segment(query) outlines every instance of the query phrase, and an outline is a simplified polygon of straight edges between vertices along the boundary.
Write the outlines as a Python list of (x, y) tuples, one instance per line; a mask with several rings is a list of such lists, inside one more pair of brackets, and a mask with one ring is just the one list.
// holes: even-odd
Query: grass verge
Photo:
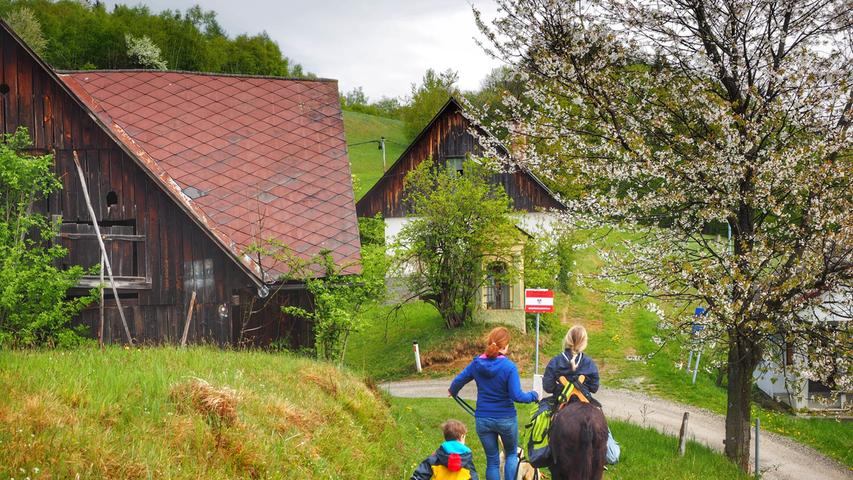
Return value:
[[(416, 374), (412, 345), (414, 341), (418, 342), (424, 369), (424, 377), (442, 377), (454, 375), (462, 370), (472, 358), (483, 352), (485, 336), (495, 325), (473, 324), (450, 330), (446, 326), (435, 308), (422, 302), (412, 302), (402, 306), (397, 312), (390, 315), (391, 307), (382, 306), (372, 309), (364, 314), (373, 319), (364, 330), (353, 335), (349, 343), (345, 363), (353, 370), (365, 376), (383, 380), (398, 379)], [(511, 328), (510, 356), (524, 372), (532, 369), (532, 360), (534, 356), (535, 342), (532, 335), (524, 335), (520, 331)], [(550, 339), (545, 332), (543, 339)]]
[[(749, 478), (741, 473), (721, 455), (698, 443), (689, 441), (685, 456), (680, 458), (676, 453), (677, 439), (653, 430), (618, 421), (609, 421), (614, 436), (619, 442), (622, 449), (621, 463), (610, 467), (604, 479), (629, 479), (648, 478), (671, 479), (700, 479), (713, 478), (744, 479)], [(391, 411), (400, 426), (407, 434), (411, 448), (405, 449), (404, 466), (412, 472), (420, 461), (437, 448), (441, 441), (440, 424), (451, 417), (465, 422), (469, 429), (468, 442), (474, 453), (475, 465), (482, 478), (485, 471), (485, 457), (476, 435), (473, 418), (464, 413), (451, 399), (416, 399), (392, 398)], [(523, 405), (519, 410), (521, 419), (527, 410)]]

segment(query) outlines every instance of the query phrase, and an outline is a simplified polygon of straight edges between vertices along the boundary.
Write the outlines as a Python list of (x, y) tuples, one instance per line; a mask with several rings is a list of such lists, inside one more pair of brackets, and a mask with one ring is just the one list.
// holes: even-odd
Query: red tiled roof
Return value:
[[(336, 82), (157, 71), (95, 71), (60, 73), (59, 77), (167, 187), (174, 180), (182, 191), (184, 203), (240, 262), (254, 263), (243, 254), (247, 247), (260, 239), (276, 238), (305, 258), (324, 249), (331, 250), (338, 264), (349, 264), (359, 259), (359, 241), (351, 178)], [(265, 281), (274, 280), (285, 268), (265, 258), (262, 266), (269, 273)]]

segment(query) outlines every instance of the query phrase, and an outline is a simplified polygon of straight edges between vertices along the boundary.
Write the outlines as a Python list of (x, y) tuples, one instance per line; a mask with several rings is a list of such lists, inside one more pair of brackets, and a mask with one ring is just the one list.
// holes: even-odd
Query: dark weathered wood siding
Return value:
[[(145, 342), (173, 342), (181, 336), (191, 294), (196, 291), (197, 301), (189, 336), (190, 341), (223, 344), (235, 341), (233, 319), (241, 314), (236, 299), (251, 296), (256, 291), (250, 278), (163, 189), (94, 121), (92, 117), (29, 52), (0, 27), (0, 85), (8, 86), (8, 92), (0, 96), (0, 127), (3, 133), (13, 133), (20, 125), (27, 128), (33, 141), (34, 153), (55, 153), (55, 170), (64, 187), (40, 206), (48, 214), (61, 217), (63, 224), (59, 241), (71, 250), (66, 262), (90, 267), (99, 263), (100, 254), (92, 233), (91, 223), (72, 155), (76, 150), (82, 166), (98, 223), (104, 226), (104, 233), (118, 235), (122, 240), (107, 243), (117, 274), (146, 277), (148, 283), (119, 291), (133, 338)], [(106, 304), (105, 341), (124, 341), (115, 299), (110, 294)], [(269, 309), (258, 314), (258, 321), (303, 323)], [(80, 321), (90, 326), (93, 335), (99, 318), (97, 304), (81, 313)], [(275, 302), (302, 301), (304, 290), (282, 291)], [(258, 342), (267, 343), (271, 340), (258, 336)]]
[[(482, 154), (482, 148), (475, 137), (469, 131), (471, 124), (460, 112), (458, 105), (452, 100), (448, 105), (415, 140), (399, 159), (356, 204), (358, 217), (373, 216), (380, 212), (383, 217), (402, 217), (409, 214), (403, 198), (403, 182), (406, 175), (423, 161), (430, 158), (438, 165), (444, 165), (447, 158)], [(533, 211), (563, 207), (548, 191), (528, 173), (523, 171), (495, 175), (493, 181), (502, 185), (512, 201), (515, 209), (521, 211)]]

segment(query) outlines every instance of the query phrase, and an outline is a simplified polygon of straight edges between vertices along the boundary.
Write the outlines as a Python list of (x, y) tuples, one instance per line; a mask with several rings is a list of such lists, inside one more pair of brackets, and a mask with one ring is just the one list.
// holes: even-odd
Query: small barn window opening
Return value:
[(487, 266), (486, 295), (486, 309), (511, 309), (511, 304), (510, 287), (509, 282), (507, 265), (502, 262), (493, 262)]
[(8, 93), (9, 93), (10, 89), (9, 85), (5, 83), (1, 83), (3, 84), (0, 84), (0, 94), (5, 95)]
[(464, 157), (460, 156), (456, 156), (452, 157), (447, 157), (446, 162), (446, 166), (448, 170), (457, 174), (461, 176), (463, 172)]
[(107, 206), (108, 208), (114, 206), (118, 204), (118, 199), (117, 195), (115, 191), (111, 191), (107, 193), (106, 200)]

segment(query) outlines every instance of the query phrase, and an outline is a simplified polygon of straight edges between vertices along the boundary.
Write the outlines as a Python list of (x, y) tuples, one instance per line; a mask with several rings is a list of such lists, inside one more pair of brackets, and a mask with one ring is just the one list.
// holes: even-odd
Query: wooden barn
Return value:
[[(311, 325), (281, 313), (280, 305), (311, 305), (303, 283), (278, 281), (287, 268), (265, 255), (250, 254), (250, 246), (272, 237), (304, 258), (328, 249), (338, 263), (356, 269), (360, 248), (350, 172), (336, 81), (292, 79), (160, 71), (107, 71), (57, 72), (42, 61), (0, 20), (0, 127), (7, 134), (24, 125), (33, 139), (33, 153), (52, 153), (63, 188), (39, 207), (62, 223), (58, 240), (70, 250), (65, 263), (89, 267), (100, 264), (101, 254), (93, 228), (97, 221), (119, 289), (118, 298), (135, 342), (174, 342), (181, 337), (192, 297), (196, 297), (188, 341), (221, 344), (280, 342), (293, 347), (313, 345)], [(104, 341), (125, 341), (115, 297), (106, 295)], [(96, 218), (90, 216), (73, 158), (77, 153)], [(78, 319), (91, 327), (94, 336), (100, 313), (95, 304)], [(97, 276), (84, 278), (76, 291), (79, 295), (100, 282)]]
[[(438, 165), (461, 170), (463, 162), (468, 155), (481, 155), (483, 151), (479, 141), (470, 131), (473, 126), (456, 99), (450, 98), (398, 159), (357, 203), (356, 208), (359, 217), (371, 217), (379, 213), (384, 219), (403, 218), (410, 214), (403, 200), (403, 184), (405, 176), (422, 162), (430, 158)], [(516, 211), (531, 213), (552, 210), (561, 210), (566, 208), (545, 185), (529, 170), (517, 168), (512, 172), (495, 175), (494, 181), (501, 184), (513, 202)], [(510, 159), (510, 151), (498, 142), (498, 154)], [(479, 135), (491, 136), (477, 125)]]
[[(431, 159), (438, 166), (462, 172), (465, 157), (483, 155), (484, 149), (478, 138), (471, 131), (472, 127), (481, 136), (490, 137), (490, 143), (497, 144), (498, 155), (511, 163), (511, 152), (481, 127), (473, 125), (456, 99), (450, 98), (398, 159), (357, 203), (356, 208), (359, 217), (372, 217), (379, 214), (384, 218), (386, 241), (390, 244), (407, 222), (411, 213), (403, 199), (403, 185), (406, 175), (424, 161)], [(557, 220), (554, 212), (567, 208), (530, 170), (516, 167), (508, 172), (493, 175), (493, 182), (501, 185), (512, 200), (514, 209), (519, 213), (519, 227), (526, 233), (540, 234), (549, 232)], [(480, 295), (475, 319), (511, 324), (524, 331), (523, 293), (524, 285), (522, 278), (512, 284), (503, 284), (490, 278)], [(517, 271), (523, 271), (522, 245), (519, 245), (513, 262)], [(486, 265), (487, 269), (502, 269), (502, 265)]]

